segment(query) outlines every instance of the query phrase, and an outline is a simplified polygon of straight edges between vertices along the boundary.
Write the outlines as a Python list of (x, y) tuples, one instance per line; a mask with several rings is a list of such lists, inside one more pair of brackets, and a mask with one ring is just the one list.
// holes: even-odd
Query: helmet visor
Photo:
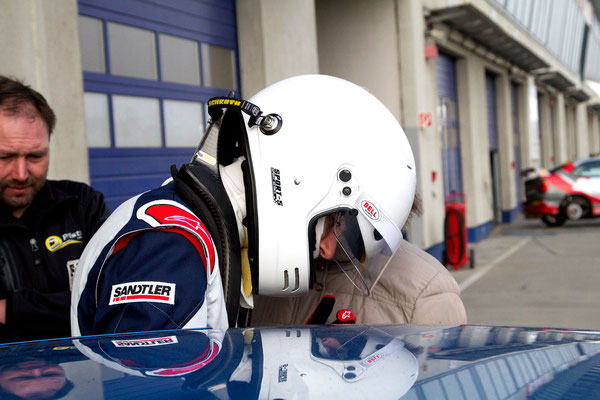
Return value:
[(319, 255), (323, 258), (337, 264), (341, 271), (345, 274), (355, 287), (366, 295), (369, 295), (393, 255), (393, 251), (390, 245), (374, 226), (364, 216), (354, 209), (340, 208), (325, 217), (319, 247)]
[[(397, 351), (403, 347), (403, 343), (391, 335), (376, 328), (356, 326), (354, 327), (337, 327), (330, 326), (323, 328), (316, 328), (312, 330), (312, 346), (311, 350), (313, 357), (330, 360), (341, 361), (362, 361), (367, 359), (377, 353), (381, 353), (384, 348), (386, 353)], [(388, 346), (393, 343), (402, 345), (400, 346)]]

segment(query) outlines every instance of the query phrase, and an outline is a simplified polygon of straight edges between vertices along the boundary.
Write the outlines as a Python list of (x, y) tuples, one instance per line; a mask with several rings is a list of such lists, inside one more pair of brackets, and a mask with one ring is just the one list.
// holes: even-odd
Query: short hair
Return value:
[(33, 106), (46, 125), (49, 136), (55, 127), (56, 117), (54, 112), (47, 102), (43, 95), (17, 79), (0, 75), (0, 111), (14, 116), (21, 116), (34, 117), (31, 112), (28, 106)]

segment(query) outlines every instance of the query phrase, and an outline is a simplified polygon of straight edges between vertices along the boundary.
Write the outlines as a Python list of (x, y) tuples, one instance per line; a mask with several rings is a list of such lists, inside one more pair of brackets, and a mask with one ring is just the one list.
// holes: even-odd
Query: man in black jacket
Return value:
[(70, 290), (74, 273), (80, 256), (87, 242), (108, 216), (108, 210), (101, 194), (85, 184), (76, 182), (46, 180), (49, 162), (49, 139), (55, 124), (55, 115), (42, 95), (21, 82), (0, 75), (0, 342), (70, 336), (69, 316)]

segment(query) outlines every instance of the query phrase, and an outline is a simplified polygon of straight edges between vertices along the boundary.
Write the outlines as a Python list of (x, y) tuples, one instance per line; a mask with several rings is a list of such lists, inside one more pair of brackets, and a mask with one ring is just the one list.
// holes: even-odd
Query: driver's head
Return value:
[(326, 260), (332, 260), (338, 247), (338, 241), (334, 232), (334, 225), (337, 231), (341, 232), (345, 231), (345, 228), (340, 221), (337, 221), (336, 214), (329, 214), (324, 218), (323, 231), (319, 243), (319, 256)]
[[(306, 75), (286, 79), (266, 88), (248, 101), (259, 108), (263, 115), (275, 114), (280, 120), (276, 132), (265, 129), (251, 116), (236, 117), (238, 132), (226, 132), (230, 137), (242, 138), (246, 168), (244, 172), (244, 198), (247, 213), (245, 223), (249, 228), (251, 261), (260, 294), (280, 296), (298, 295), (308, 291), (315, 258), (321, 257), (348, 266), (349, 278), (368, 294), (402, 239), (401, 229), (406, 221), (414, 199), (416, 178), (414, 158), (407, 138), (397, 120), (384, 105), (365, 89), (342, 79), (321, 75)], [(233, 117), (227, 112), (219, 123), (223, 130), (231, 129)], [(230, 199), (237, 196), (225, 181)]]

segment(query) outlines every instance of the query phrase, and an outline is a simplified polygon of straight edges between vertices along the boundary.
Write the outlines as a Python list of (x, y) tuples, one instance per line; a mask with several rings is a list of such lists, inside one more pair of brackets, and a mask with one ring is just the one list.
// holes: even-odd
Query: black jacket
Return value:
[(101, 193), (94, 190), (86, 184), (70, 181), (54, 181), (48, 180), (20, 219), (13, 217), (11, 209), (0, 203), (0, 299), (7, 299), (6, 324), (0, 324), (0, 342), (70, 336), (70, 287), (76, 266), (84, 247), (109, 214)]

